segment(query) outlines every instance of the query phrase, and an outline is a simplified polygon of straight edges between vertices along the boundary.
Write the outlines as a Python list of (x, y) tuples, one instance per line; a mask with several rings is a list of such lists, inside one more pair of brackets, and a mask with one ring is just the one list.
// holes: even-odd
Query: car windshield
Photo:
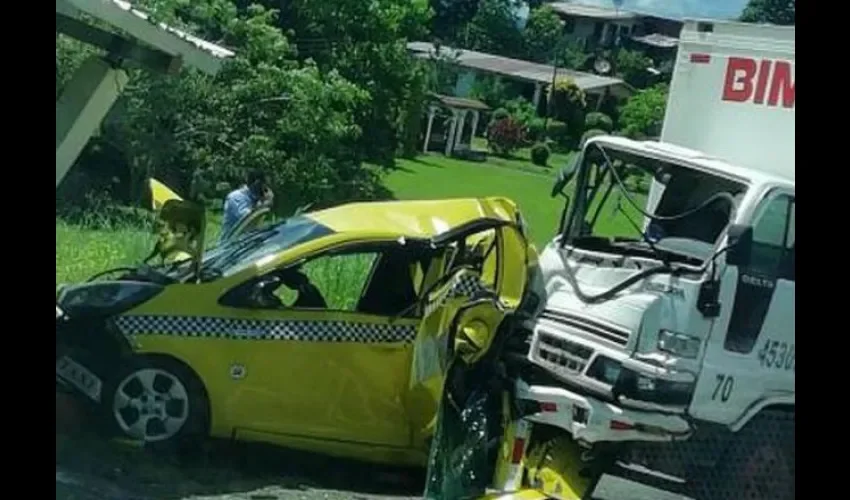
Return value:
[(243, 269), (264, 257), (275, 254), (299, 244), (313, 240), (333, 233), (331, 229), (305, 216), (293, 216), (282, 222), (252, 231), (240, 237), (213, 248), (206, 253), (201, 268), (202, 277), (214, 277), (231, 275)]
[[(746, 184), (684, 166), (630, 153), (607, 146), (599, 147), (592, 145), (584, 152), (577, 176), (575, 203), (569, 234), (579, 247), (583, 242), (592, 241), (597, 245), (603, 242), (625, 246), (654, 247), (700, 260), (707, 258), (718, 239), (733, 217), (736, 204), (746, 189)], [(652, 221), (647, 215), (654, 215)]]

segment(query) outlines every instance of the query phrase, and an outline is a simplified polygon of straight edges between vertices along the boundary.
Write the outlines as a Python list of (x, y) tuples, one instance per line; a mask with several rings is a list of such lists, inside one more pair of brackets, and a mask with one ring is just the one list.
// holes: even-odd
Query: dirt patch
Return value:
[(106, 439), (94, 431), (95, 418), (75, 403), (74, 399), (57, 392), (56, 469), (57, 499), (93, 500), (147, 500), (208, 499), (229, 500), (328, 499), (416, 499), (422, 490), (424, 470), (381, 467), (267, 446), (227, 442), (209, 441), (200, 448), (177, 454), (166, 454), (145, 449), (135, 444)]
[(167, 500), (203, 498), (225, 500), (330, 499), (413, 499), (420, 492), (422, 471), (416, 470), (382, 468), (264, 446), (211, 442), (205, 448), (182, 456), (154, 452), (116, 441), (107, 441), (89, 434), (68, 435), (57, 433), (57, 463), (56, 468), (57, 498), (94, 499), (156, 499)]

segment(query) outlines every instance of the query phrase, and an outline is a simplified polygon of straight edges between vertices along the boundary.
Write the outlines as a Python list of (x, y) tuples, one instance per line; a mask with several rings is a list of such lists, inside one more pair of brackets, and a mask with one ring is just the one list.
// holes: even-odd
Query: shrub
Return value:
[(584, 128), (586, 107), (587, 105), (585, 92), (576, 84), (574, 80), (568, 77), (560, 77), (555, 81), (554, 90), (550, 87), (549, 93), (550, 101), (550, 109), (552, 116), (565, 123), (576, 138)]
[(622, 108), (619, 120), (619, 125), (626, 136), (633, 138), (640, 138), (659, 135), (664, 117), (668, 91), (667, 84), (660, 84), (641, 91), (631, 97)]
[(512, 118), (508, 117), (491, 123), (488, 129), (488, 141), (490, 149), (496, 154), (503, 156), (508, 155), (522, 145), (524, 138), (524, 133), (522, 125)]
[(532, 163), (536, 165), (545, 167), (546, 166), (551, 153), (549, 148), (546, 144), (542, 143), (536, 143), (531, 149), (530, 154)]
[(533, 120), (537, 118), (536, 108), (527, 100), (521, 96), (504, 103), (504, 109), (506, 109), (514, 119), (527, 128)]
[(509, 111), (504, 108), (498, 108), (492, 113), (491, 120), (493, 122), (497, 122), (504, 119), (509, 118), (511, 115)]
[(602, 135), (607, 135), (606, 131), (599, 129), (590, 129), (583, 134), (581, 138), (580, 147), (584, 147), (584, 146), (588, 140), (594, 137)]
[(600, 112), (591, 112), (586, 115), (585, 120), (585, 130), (591, 130), (596, 129), (603, 130), (610, 133), (613, 129), (613, 122), (611, 118), (605, 114)]
[(550, 139), (559, 144), (565, 143), (568, 139), (568, 133), (569, 133), (567, 125), (563, 122), (555, 120), (550, 120), (547, 125), (547, 135)]
[(544, 119), (539, 118), (535, 118), (530, 121), (527, 126), (527, 139), (534, 141), (540, 141), (544, 140), (546, 129), (546, 123)]

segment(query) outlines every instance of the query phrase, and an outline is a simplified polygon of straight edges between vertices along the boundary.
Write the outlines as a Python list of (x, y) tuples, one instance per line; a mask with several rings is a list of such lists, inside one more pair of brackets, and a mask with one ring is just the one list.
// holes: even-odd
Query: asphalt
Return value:
[[(183, 500), (194, 499), (227, 500), (411, 500), (420, 498), (422, 472), (417, 470), (383, 468), (260, 446), (217, 444), (190, 457), (164, 456), (123, 444), (104, 441), (93, 436), (57, 434), (56, 500)], [(598, 500), (686, 500), (688, 498), (667, 493), (612, 476), (605, 476), (593, 496)]]

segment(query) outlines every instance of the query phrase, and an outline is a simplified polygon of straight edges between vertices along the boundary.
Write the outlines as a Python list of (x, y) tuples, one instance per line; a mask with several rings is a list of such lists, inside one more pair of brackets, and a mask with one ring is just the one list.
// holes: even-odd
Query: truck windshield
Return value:
[(608, 147), (590, 147), (584, 152), (577, 174), (573, 212), (567, 230), (568, 241), (575, 246), (602, 251), (615, 251), (619, 248), (656, 254), (660, 251), (699, 261), (706, 259), (734, 214), (736, 202), (746, 190), (745, 184), (680, 165)]

